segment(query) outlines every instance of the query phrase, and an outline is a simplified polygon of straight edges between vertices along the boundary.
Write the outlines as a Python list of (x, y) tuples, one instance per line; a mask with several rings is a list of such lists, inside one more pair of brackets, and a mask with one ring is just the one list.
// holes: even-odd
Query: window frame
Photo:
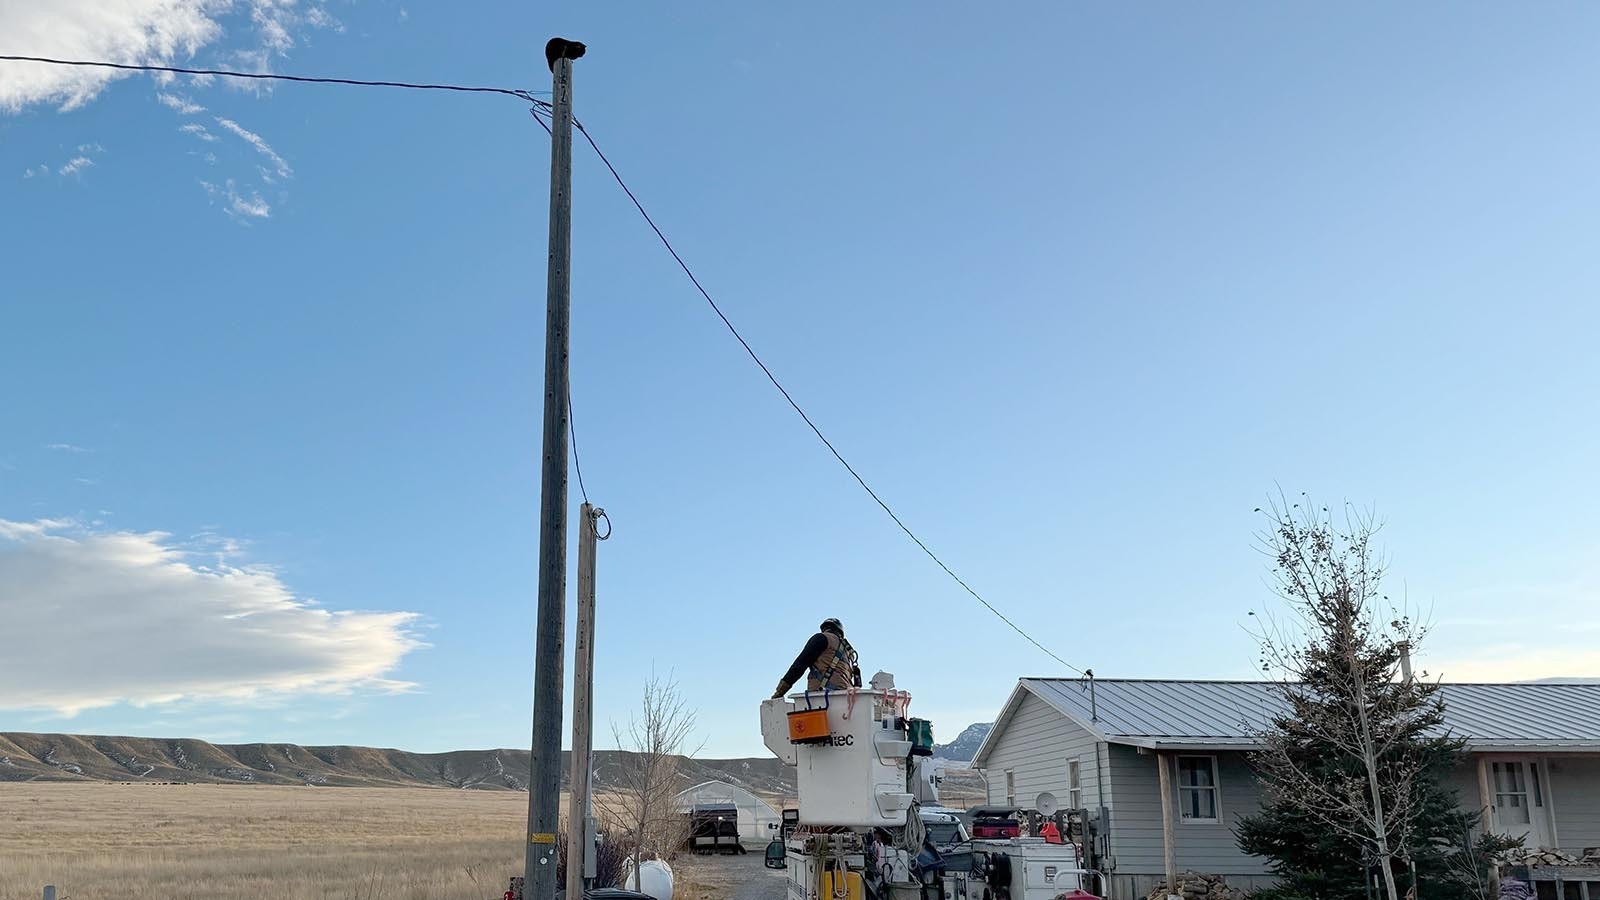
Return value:
[(1069, 809), (1075, 810), (1082, 808), (1082, 791), (1081, 762), (1078, 758), (1068, 759), (1067, 768), (1067, 793)]
[(1004, 771), (1005, 779), (1005, 788), (1006, 804), (1009, 806), (1015, 806), (1016, 802), (1015, 797), (1015, 774), (1013, 769), (1008, 769)]
[[(1186, 825), (1220, 825), (1222, 821), (1222, 804), (1219, 761), (1216, 755), (1185, 753), (1187, 754), (1173, 754), (1172, 761), (1173, 769), (1172, 778), (1176, 795), (1175, 800), (1178, 806), (1178, 823)], [(1187, 786), (1183, 784), (1181, 776), (1182, 769), (1181, 760), (1194, 759), (1206, 760), (1210, 767), (1212, 782), (1211, 786)], [(1189, 817), (1183, 814), (1186, 808), (1184, 801), (1186, 791), (1208, 791), (1212, 792), (1214, 817), (1207, 818)]]

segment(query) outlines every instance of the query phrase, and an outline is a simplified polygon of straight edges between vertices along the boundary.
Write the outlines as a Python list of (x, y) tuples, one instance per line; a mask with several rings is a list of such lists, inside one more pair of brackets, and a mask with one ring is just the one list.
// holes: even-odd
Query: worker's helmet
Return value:
[(822, 622), (819, 627), (819, 631), (832, 632), (842, 637), (844, 632), (841, 622), (836, 618), (828, 618)]

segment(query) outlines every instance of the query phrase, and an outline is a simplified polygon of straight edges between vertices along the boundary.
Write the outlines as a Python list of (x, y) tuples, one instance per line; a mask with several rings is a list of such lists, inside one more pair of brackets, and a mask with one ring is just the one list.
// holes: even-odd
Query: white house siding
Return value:
[[(1588, 848), (1600, 847), (1600, 756), (1551, 756), (1546, 758), (1553, 802), (1557, 841), (1561, 849), (1576, 855)], [(1591, 888), (1591, 900), (1595, 899)]]
[[(1114, 892), (1119, 898), (1142, 897), (1165, 875), (1161, 802), (1156, 757), (1125, 745), (1109, 745), (1110, 794), (1115, 798), (1112, 808), (1112, 854), (1115, 860)], [(1232, 885), (1245, 889), (1268, 885), (1272, 881), (1264, 859), (1244, 854), (1237, 846), (1234, 828), (1241, 817), (1259, 810), (1260, 789), (1241, 752), (1182, 753), (1217, 757), (1220, 823), (1216, 824), (1186, 824), (1179, 818), (1173, 826), (1177, 870), (1225, 875)], [(1177, 799), (1174, 795), (1174, 814), (1178, 816)]]
[(1013, 717), (997, 737), (985, 764), (989, 804), (1006, 804), (1007, 771), (1011, 772), (1015, 787), (1015, 802), (1019, 807), (1032, 808), (1039, 793), (1047, 791), (1054, 794), (1064, 807), (1068, 802), (1068, 760), (1079, 760), (1083, 806), (1092, 809), (1097, 805), (1096, 738), (1032, 694), (1028, 693), (1023, 696)]

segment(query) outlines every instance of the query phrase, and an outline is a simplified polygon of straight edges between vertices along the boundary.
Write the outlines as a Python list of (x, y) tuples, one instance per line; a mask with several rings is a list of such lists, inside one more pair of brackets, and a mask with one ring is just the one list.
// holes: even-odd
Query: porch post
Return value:
[(1175, 859), (1173, 792), (1168, 766), (1170, 754), (1165, 752), (1157, 752), (1156, 759), (1159, 776), (1165, 873), (1168, 899), (1173, 900), (1182, 896), (1176, 881), (1177, 875)]
[(1558, 831), (1555, 805), (1553, 777), (1549, 763), (1549, 757), (1541, 757), (1535, 763), (1541, 770), (1543, 790), (1544, 808), (1548, 823), (1551, 847), (1560, 849), (1560, 840)]
[[(1493, 832), (1493, 795), (1491, 789), (1488, 760), (1479, 754), (1476, 760), (1477, 764), (1478, 784), (1480, 794), (1481, 826), (1483, 833), (1487, 834)], [(1498, 865), (1491, 861), (1489, 865), (1488, 879), (1489, 883), (1489, 896), (1499, 897), (1500, 878)]]

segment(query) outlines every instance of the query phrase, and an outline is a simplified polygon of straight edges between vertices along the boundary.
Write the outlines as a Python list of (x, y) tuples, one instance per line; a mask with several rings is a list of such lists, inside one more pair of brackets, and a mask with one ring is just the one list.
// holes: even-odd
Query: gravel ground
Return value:
[(763, 864), (764, 856), (759, 850), (753, 850), (746, 854), (734, 856), (718, 856), (680, 857), (674, 869), (682, 869), (684, 880), (693, 883), (693, 889), (677, 900), (784, 900), (786, 893), (785, 870), (766, 869)]

